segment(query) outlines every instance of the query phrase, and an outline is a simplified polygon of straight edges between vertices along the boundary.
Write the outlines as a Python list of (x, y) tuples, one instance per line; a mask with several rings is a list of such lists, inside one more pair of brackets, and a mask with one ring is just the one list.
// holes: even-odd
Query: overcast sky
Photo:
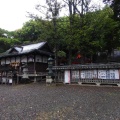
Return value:
[[(22, 28), (23, 24), (24, 23), (29, 20), (29, 18), (25, 16), (27, 16), (27, 11), (30, 12), (34, 12), (35, 10), (35, 5), (39, 3), (43, 3), (42, 4), (46, 1), (44, 0), (0, 0), (0, 28), (5, 29), (9, 31), (12, 31), (17, 29)], [(96, 2), (94, 3), (100, 4), (100, 1), (102, 0), (93, 0)]]

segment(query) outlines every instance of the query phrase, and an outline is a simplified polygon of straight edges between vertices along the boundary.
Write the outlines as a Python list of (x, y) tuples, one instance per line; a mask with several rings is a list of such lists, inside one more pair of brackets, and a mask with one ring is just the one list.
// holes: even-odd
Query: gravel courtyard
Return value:
[(0, 120), (120, 120), (120, 87), (108, 87), (104, 86), (100, 87), (92, 86), (67, 85), (47, 86), (44, 84), (39, 84), (41, 83), (36, 84), (32, 83), (32, 84), (17, 85), (13, 86), (7, 85), (0, 85)]

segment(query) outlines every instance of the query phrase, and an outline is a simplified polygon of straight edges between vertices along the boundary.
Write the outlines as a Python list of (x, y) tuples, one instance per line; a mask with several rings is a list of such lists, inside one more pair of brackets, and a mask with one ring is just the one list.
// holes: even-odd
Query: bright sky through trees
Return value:
[[(0, 28), (5, 29), (11, 31), (21, 28), (24, 25), (22, 24), (29, 20), (28, 16), (27, 18), (26, 15), (27, 17), (27, 12), (34, 12), (35, 10), (35, 5), (39, 3), (42, 4), (44, 4), (45, 0), (1, 0), (0, 3)], [(94, 0), (96, 5), (97, 3), (98, 5), (102, 3), (99, 1), (103, 1), (101, 0)]]

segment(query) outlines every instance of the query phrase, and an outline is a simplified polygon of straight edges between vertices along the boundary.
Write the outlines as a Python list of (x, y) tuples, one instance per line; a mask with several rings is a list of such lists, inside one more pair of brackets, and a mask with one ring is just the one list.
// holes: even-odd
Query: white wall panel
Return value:
[(70, 83), (70, 70), (65, 70), (64, 75), (64, 83)]
[(43, 63), (47, 63), (48, 59), (46, 56), (43, 56)]
[(21, 58), (21, 62), (27, 62), (27, 56), (22, 56)]
[(5, 64), (5, 59), (1, 59), (1, 64)]
[(16, 62), (20, 62), (20, 57), (18, 57), (20, 56), (16, 57)]
[(12, 57), (11, 60), (11, 62), (15, 62), (15, 57)]
[(9, 64), (10, 62), (10, 58), (6, 58), (6, 64)]
[(36, 55), (36, 62), (44, 62), (42, 60), (42, 56), (38, 55)]

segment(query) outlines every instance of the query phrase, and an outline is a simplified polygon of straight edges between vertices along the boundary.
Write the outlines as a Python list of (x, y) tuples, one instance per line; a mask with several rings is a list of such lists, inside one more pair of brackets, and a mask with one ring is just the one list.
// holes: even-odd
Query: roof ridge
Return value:
[(42, 42), (33, 43), (22, 45), (21, 44), (22, 47), (25, 46), (37, 44), (44, 42), (45, 43), (48, 41), (40, 41)]

